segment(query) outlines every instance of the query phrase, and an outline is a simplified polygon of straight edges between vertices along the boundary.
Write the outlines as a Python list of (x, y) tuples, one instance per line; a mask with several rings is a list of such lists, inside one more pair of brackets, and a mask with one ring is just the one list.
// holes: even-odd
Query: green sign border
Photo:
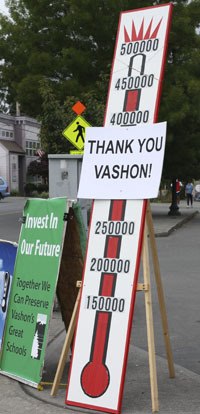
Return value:
[(17, 254), (8, 310), (0, 364), (0, 372), (33, 386), (37, 386), (41, 380), (47, 339), (48, 328), (52, 313), (56, 287), (62, 253), (62, 250), (66, 227), (66, 221), (64, 221), (64, 215), (68, 210), (68, 204), (66, 198), (45, 199), (32, 199), (27, 201), (24, 209), (24, 213), (25, 222), (22, 224)]

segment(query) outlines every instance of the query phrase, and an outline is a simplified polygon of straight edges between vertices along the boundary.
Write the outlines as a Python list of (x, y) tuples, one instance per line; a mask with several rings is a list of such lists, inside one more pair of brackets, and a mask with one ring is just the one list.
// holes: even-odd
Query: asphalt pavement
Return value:
[[(67, 359), (62, 380), (57, 394), (54, 398), (50, 394), (53, 381), (62, 347), (66, 334), (59, 310), (53, 312), (49, 333), (49, 339), (46, 354), (44, 370), (42, 381), (42, 386), (40, 391), (29, 386), (22, 384), (3, 375), (0, 375), (0, 388), (1, 392), (0, 403), (0, 414), (7, 413), (12, 414), (27, 413), (31, 414), (42, 413), (92, 413), (96, 411), (71, 408), (65, 406), (65, 399), (67, 375), (69, 367), (69, 357)], [(158, 380), (159, 412), (162, 414), (174, 413), (172, 414), (200, 414), (200, 376), (197, 374), (178, 365), (175, 365), (175, 378), (169, 378), (168, 368), (166, 359), (161, 357), (156, 356), (157, 376)], [(122, 407), (122, 414), (148, 414), (152, 412), (151, 394), (150, 387), (148, 356), (147, 352), (131, 344), (130, 345)], [(180, 216), (168, 216), (169, 204), (151, 203), (151, 207), (155, 233), (156, 237), (165, 237), (169, 236), (171, 232), (176, 231), (188, 221), (200, 212), (200, 203), (195, 202), (193, 208), (187, 208), (185, 201), (182, 201), (180, 205)]]

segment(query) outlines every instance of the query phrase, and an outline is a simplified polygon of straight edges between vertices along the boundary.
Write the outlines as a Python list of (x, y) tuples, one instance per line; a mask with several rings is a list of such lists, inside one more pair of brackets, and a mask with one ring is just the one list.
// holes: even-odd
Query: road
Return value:
[[(198, 215), (182, 227), (167, 237), (160, 237), (156, 239), (160, 266), (164, 290), (172, 349), (173, 352), (174, 362), (200, 375), (200, 303), (199, 299), (200, 285), (200, 215)], [(0, 238), (6, 240), (14, 241), (18, 242), (21, 224), (19, 220), (22, 216), (23, 208), (26, 202), (26, 198), (11, 198), (0, 201)], [(147, 349), (147, 344), (145, 324), (144, 293), (137, 293), (132, 333), (131, 338), (131, 342), (140, 348)], [(153, 271), (152, 272), (152, 286), (154, 317), (155, 338), (156, 354), (166, 357), (159, 310), (156, 289), (154, 282)], [(63, 345), (62, 336), (60, 340)]]
[[(200, 299), (199, 301), (200, 289), (200, 215), (197, 216), (169, 236), (156, 239), (160, 267), (164, 290), (172, 349), (175, 363), (176, 363), (200, 375)], [(146, 339), (144, 332), (145, 319), (144, 300), (142, 293), (138, 293), (136, 301), (135, 316), (132, 333), (132, 340), (135, 345), (146, 350)], [(156, 288), (152, 276), (152, 287), (154, 316), (155, 338), (156, 353), (161, 356), (166, 356), (161, 326), (160, 313), (158, 304)]]
[(21, 225), (20, 219), (22, 218), (23, 212), (23, 208), (25, 204), (26, 200), (26, 198), (20, 197), (10, 197), (4, 199), (0, 201), (0, 239), (16, 242), (18, 242), (19, 238), (20, 231)]

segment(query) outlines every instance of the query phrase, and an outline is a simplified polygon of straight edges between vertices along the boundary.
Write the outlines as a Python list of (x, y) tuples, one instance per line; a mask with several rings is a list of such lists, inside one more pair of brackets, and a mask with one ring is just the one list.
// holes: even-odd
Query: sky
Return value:
[(8, 12), (8, 11), (5, 5), (5, 0), (0, 0), (0, 12), (4, 12), (2, 13), (7, 14)]

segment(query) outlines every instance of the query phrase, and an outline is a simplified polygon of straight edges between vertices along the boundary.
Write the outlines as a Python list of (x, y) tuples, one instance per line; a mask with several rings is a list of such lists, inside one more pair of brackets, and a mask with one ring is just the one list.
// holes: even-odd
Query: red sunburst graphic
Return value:
[(153, 18), (152, 18), (146, 31), (144, 33), (144, 18), (139, 29), (138, 34), (136, 32), (134, 21), (132, 23), (132, 30), (131, 35), (130, 37), (124, 25), (124, 41), (128, 43), (129, 42), (137, 41), (141, 40), (154, 39), (156, 38), (161, 24), (162, 18), (161, 19), (155, 28), (152, 28)]

